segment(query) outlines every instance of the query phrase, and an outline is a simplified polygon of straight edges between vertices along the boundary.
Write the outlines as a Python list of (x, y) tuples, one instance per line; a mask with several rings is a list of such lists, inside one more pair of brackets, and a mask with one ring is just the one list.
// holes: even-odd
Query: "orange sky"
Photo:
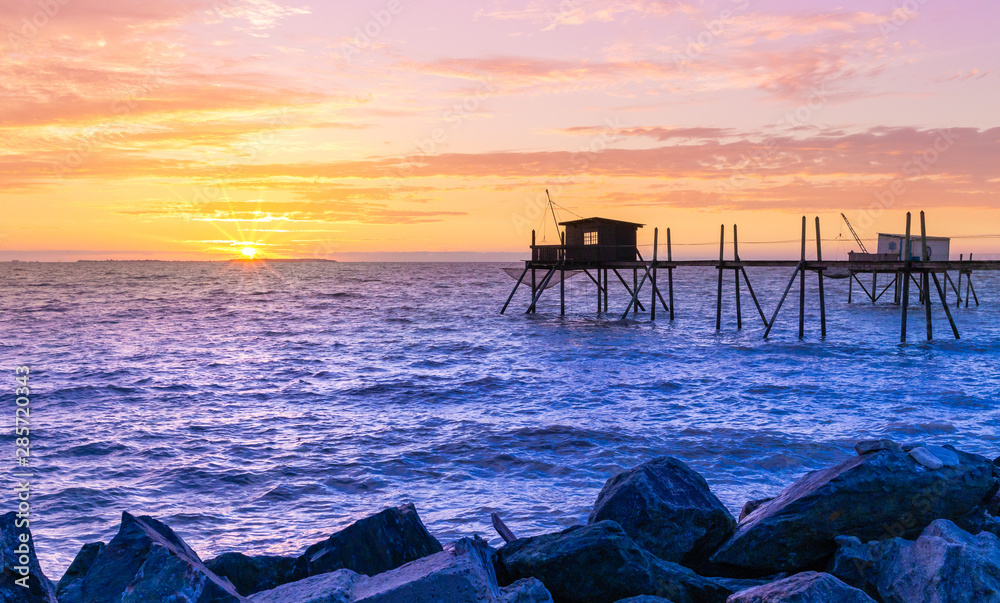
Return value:
[[(543, 205), (545, 187), (561, 207), (560, 219), (598, 215), (672, 228), (677, 257), (712, 257), (720, 223), (740, 224), (743, 257), (792, 256), (802, 213), (822, 217), (825, 237), (849, 236), (838, 215), (845, 211), (864, 237), (902, 229), (904, 211), (927, 210), (931, 235), (955, 235), (952, 252), (1000, 252), (1000, 230), (1000, 125), (997, 121), (1000, 3), (981, 0), (957, 4), (922, 1), (787, 2), (735, 0), (697, 2), (532, 0), (455, 3), (404, 0), (305, 3), (270, 0), (7, 0), (1, 4), (0, 174), (3, 184), (0, 259), (220, 259), (238, 256), (248, 246), (264, 257), (386, 258), (385, 252), (455, 252), (430, 258), (481, 259), (523, 257), (533, 227), (551, 243), (558, 239)], [(844, 254), (854, 243), (832, 240), (827, 255)]]

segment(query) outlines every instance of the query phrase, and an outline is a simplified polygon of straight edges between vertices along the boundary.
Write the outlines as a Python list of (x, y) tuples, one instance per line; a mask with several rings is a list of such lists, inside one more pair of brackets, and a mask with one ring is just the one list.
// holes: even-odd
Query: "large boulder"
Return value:
[(249, 599), (253, 603), (397, 603), (403, 601), (410, 603), (434, 603), (444, 601), (451, 603), (552, 603), (552, 597), (537, 579), (521, 580), (505, 589), (499, 589), (493, 567), (493, 552), (484, 540), (476, 538), (460, 540), (448, 549), (371, 577), (361, 575), (346, 569), (311, 577), (256, 594)]
[(640, 595), (655, 595), (665, 597), (676, 603), (722, 603), (731, 591), (699, 576), (685, 567), (660, 559), (641, 547), (614, 521), (603, 521), (585, 526), (576, 526), (558, 533), (519, 539), (506, 544), (497, 553), (497, 576), (501, 585), (531, 576), (540, 579), (557, 602), (612, 603), (620, 599)]
[(262, 591), (269, 590), (293, 580), (293, 571), (296, 557), (270, 556), (249, 556), (236, 552), (228, 552), (205, 562), (206, 567), (217, 575), (228, 579), (236, 589), (239, 594), (245, 596)]
[(692, 567), (697, 566), (729, 538), (736, 524), (730, 512), (710, 490), (705, 479), (682, 462), (672, 457), (658, 457), (610, 478), (602, 488), (588, 521), (592, 524), (604, 520), (614, 520), (641, 546), (662, 559)]
[(205, 566), (195, 552), (166, 525), (148, 516), (135, 517), (124, 511), (118, 533), (94, 558), (73, 597), (63, 596), (59, 603), (136, 603), (152, 601), (185, 601), (189, 603), (233, 603), (244, 601), (229, 581), (216, 575)]
[(810, 568), (826, 561), (836, 549), (835, 537), (839, 535), (855, 536), (864, 541), (895, 537), (913, 537), (937, 518), (959, 519), (985, 504), (984, 498), (997, 484), (990, 462), (983, 457), (942, 448), (921, 448), (942, 463), (932, 470), (909, 453), (885, 449), (852, 458), (833, 467), (808, 474), (739, 522), (733, 535), (710, 559), (713, 563), (747, 575), (759, 575)]
[(80, 600), (81, 594), (79, 590), (82, 586), (82, 580), (98, 555), (105, 548), (105, 543), (101, 542), (87, 543), (82, 547), (61, 578), (56, 586), (56, 594), (58, 599), (63, 601)]
[(0, 519), (0, 565), (2, 567), (2, 578), (0, 578), (0, 603), (56, 603), (56, 590), (51, 581), (46, 578), (40, 567), (35, 551), (36, 542), (31, 537), (30, 526), (25, 520), (30, 521), (30, 518), (21, 518), (20, 527), (16, 511), (5, 513)]
[(670, 601), (661, 597), (649, 595), (639, 595), (641, 596), (631, 597), (617, 601), (616, 603), (671, 603)]
[(356, 522), (325, 540), (309, 547), (295, 562), (294, 577), (297, 580), (341, 569), (349, 569), (357, 573), (372, 576), (398, 567), (404, 564), (443, 551), (441, 544), (430, 534), (422, 523), (413, 504), (407, 504), (396, 508), (390, 508)]
[(727, 603), (875, 603), (873, 599), (859, 589), (851, 587), (830, 574), (814, 572), (804, 572), (767, 584), (740, 591), (729, 597)]
[(996, 603), (1000, 602), (1000, 538), (988, 532), (972, 535), (962, 530), (950, 520), (936, 520), (913, 542), (899, 538), (865, 544), (843, 540), (830, 570), (841, 574), (842, 579), (854, 582), (855, 586), (876, 594), (885, 603)]

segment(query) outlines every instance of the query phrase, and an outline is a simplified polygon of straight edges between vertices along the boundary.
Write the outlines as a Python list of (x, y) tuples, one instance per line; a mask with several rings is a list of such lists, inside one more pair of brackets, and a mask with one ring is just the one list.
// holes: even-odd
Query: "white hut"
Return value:
[[(905, 235), (878, 233), (877, 254), (892, 254), (903, 260), (907, 259), (902, 252), (905, 245)], [(950, 237), (935, 237), (927, 236), (928, 260), (945, 261), (949, 259), (950, 247)], [(910, 246), (910, 257), (917, 262), (921, 259), (922, 241), (920, 236), (911, 235)]]

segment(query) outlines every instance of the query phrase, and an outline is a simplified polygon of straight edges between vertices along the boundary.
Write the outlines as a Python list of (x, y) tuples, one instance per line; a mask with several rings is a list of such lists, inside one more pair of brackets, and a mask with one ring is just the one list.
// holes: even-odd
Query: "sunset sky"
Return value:
[[(865, 236), (902, 230), (904, 211), (927, 210), (930, 234), (956, 236), (951, 251), (990, 254), (1000, 250), (1000, 235), (1000, 3), (993, 1), (894, 0), (782, 2), (763, 0), (672, 2), (648, 0), (344, 1), (216, 0), (4, 0), (0, 6), (0, 177), (3, 185), (0, 259), (225, 259), (250, 246), (264, 257), (386, 258), (400, 252), (461, 252), (413, 258), (480, 259), (523, 257), (533, 227), (556, 243), (551, 217), (543, 212), (546, 187), (561, 207), (560, 219), (597, 215), (645, 223), (644, 240), (652, 238), (652, 227), (671, 228), (679, 257), (711, 257), (720, 223), (739, 223), (744, 257), (791, 257), (802, 214), (821, 216), (825, 237), (849, 236), (838, 215), (845, 212)], [(834, 257), (854, 244), (829, 242)]]

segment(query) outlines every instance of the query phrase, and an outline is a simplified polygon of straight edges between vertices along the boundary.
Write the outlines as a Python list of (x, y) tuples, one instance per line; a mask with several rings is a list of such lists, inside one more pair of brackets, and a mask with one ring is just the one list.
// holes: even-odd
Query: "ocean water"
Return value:
[[(749, 499), (772, 495), (801, 475), (849, 457), (855, 440), (876, 437), (949, 444), (994, 458), (1000, 453), (1000, 278), (984, 273), (974, 277), (981, 306), (954, 311), (963, 339), (954, 341), (939, 305), (934, 310), (935, 341), (926, 343), (922, 308), (910, 312), (910, 344), (899, 344), (899, 310), (889, 304), (847, 303), (847, 280), (827, 281), (829, 335), (820, 340), (814, 277), (809, 279), (806, 339), (797, 339), (797, 292), (790, 296), (769, 341), (762, 340), (762, 322), (744, 290), (744, 330), (736, 331), (731, 274), (726, 277), (723, 331), (714, 330), (716, 272), (712, 268), (676, 271), (676, 320), (618, 319), (626, 301), (622, 291), (613, 291), (610, 314), (597, 315), (594, 287), (583, 274), (567, 282), (568, 316), (558, 316), (558, 289), (548, 289), (535, 315), (524, 315), (528, 295), (523, 288), (503, 317), (497, 313), (513, 283), (497, 264), (255, 263), (0, 263), (0, 370), (6, 373), (4, 453), (13, 466), (14, 365), (31, 365), (32, 527), (45, 574), (57, 580), (83, 543), (112, 538), (123, 510), (153, 516), (169, 524), (205, 559), (227, 551), (291, 555), (367, 514), (412, 501), (431, 532), (444, 542), (476, 532), (498, 544), (488, 514), (497, 510), (516, 534), (529, 536), (584, 522), (602, 485), (614, 473), (657, 455), (675, 455), (700, 472), (734, 514)], [(769, 317), (786, 283), (790, 269), (757, 269), (749, 273)], [(12, 477), (4, 491), (5, 511), (14, 509)]]

